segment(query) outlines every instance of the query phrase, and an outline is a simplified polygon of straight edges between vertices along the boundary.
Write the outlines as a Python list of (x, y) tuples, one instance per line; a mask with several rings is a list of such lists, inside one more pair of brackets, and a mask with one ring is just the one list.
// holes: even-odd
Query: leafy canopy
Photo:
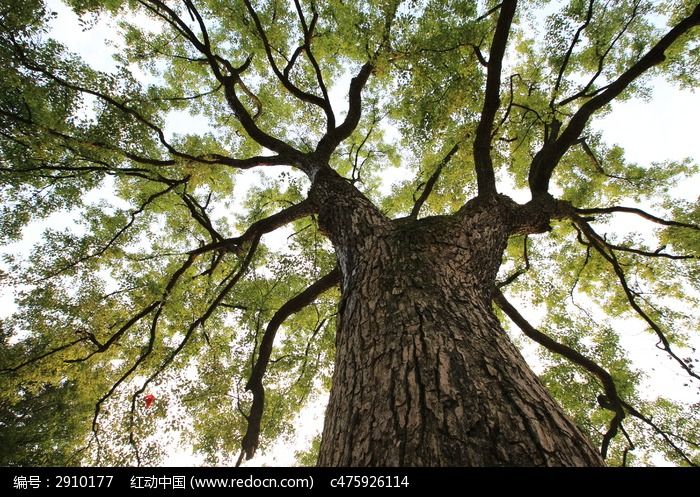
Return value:
[[(662, 76), (686, 89), (697, 87), (699, 7), (689, 0), (655, 2), (640, 0), (559, 2), (382, 0), (364, 1), (70, 0), (85, 29), (107, 20), (116, 47), (111, 71), (98, 70), (52, 37), (50, 26), (60, 21), (40, 0), (3, 0), (0, 10), (0, 235), (6, 248), (1, 282), (15, 293), (16, 311), (2, 322), (0, 413), (1, 464), (156, 464), (163, 456), (162, 432), (177, 433), (210, 464), (232, 461), (289, 434), (299, 410), (329, 388), (333, 357), (338, 276), (332, 247), (317, 227), (314, 208), (306, 198), (312, 162), (328, 163), (391, 217), (451, 214), (474, 195), (500, 191), (545, 200), (555, 196), (568, 206), (545, 235), (513, 237), (504, 256), (500, 289), (544, 315), (537, 330), (498, 291), (495, 304), (528, 336), (540, 344), (541, 378), (580, 427), (601, 447), (611, 464), (648, 463), (657, 452), (677, 464), (698, 464), (698, 406), (644, 394), (645, 373), (623, 344), (631, 339), (657, 345), (690, 388), (697, 388), (698, 282), (700, 278), (700, 202), (675, 198), (674, 186), (698, 176), (693, 161), (634, 164), (589, 123), (615, 100), (652, 96), (650, 78)], [(155, 405), (147, 409), (142, 398), (156, 391)], [(175, 121), (187, 133), (168, 132)], [(30, 250), (27, 237), (40, 231)]]

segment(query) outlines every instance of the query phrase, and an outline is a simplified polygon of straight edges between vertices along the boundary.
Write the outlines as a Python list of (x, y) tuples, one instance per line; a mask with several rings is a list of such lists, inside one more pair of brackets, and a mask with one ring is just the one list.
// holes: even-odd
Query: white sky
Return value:
[[(656, 161), (679, 160), (689, 157), (700, 163), (700, 144), (698, 120), (698, 113), (700, 109), (700, 94), (676, 88), (660, 78), (655, 78), (652, 100), (648, 102), (638, 99), (613, 104), (613, 112), (599, 120), (596, 127), (603, 131), (606, 142), (619, 144), (624, 147), (626, 156), (630, 161), (646, 164)], [(695, 197), (699, 194), (700, 190), (694, 190)]]
[[(697, 116), (700, 109), (700, 95), (686, 91), (682, 91), (657, 78), (654, 82), (654, 90), (651, 101), (647, 102), (637, 99), (614, 104), (612, 112), (597, 122), (595, 127), (603, 131), (607, 144), (619, 144), (624, 148), (627, 159), (641, 164), (672, 159), (677, 160), (690, 157), (700, 164), (700, 140), (698, 136)], [(48, 0), (51, 9), (58, 12), (58, 21), (54, 23), (51, 35), (65, 44), (71, 51), (79, 53), (97, 69), (111, 71), (116, 67), (111, 57), (114, 48), (105, 43), (105, 37), (113, 33), (114, 26), (100, 21), (95, 28), (85, 31), (80, 30), (76, 16), (58, 0)], [(322, 428), (325, 397), (316, 401), (313, 408), (305, 412), (299, 420), (299, 433), (295, 442), (284, 444), (278, 444), (269, 454), (260, 454), (247, 465), (290, 465), (294, 463), (293, 451), (307, 448), (310, 439)], [(623, 343), (635, 347), (645, 363), (657, 362), (660, 374), (650, 387), (656, 389), (667, 389), (669, 384), (679, 384), (678, 367), (667, 365), (654, 347), (654, 342), (643, 330), (630, 330)], [(199, 459), (182, 449), (175, 449), (170, 457), (164, 461), (166, 465), (191, 465), (200, 463)], [(192, 129), (193, 119), (185, 115), (180, 115), (166, 123), (169, 132), (184, 132)], [(11, 295), (0, 293), (0, 317), (10, 312), (14, 308)], [(35, 226), (28, 231), (24, 242), (14, 248), (21, 250), (21, 246), (28, 246), (40, 236), (41, 228)], [(384, 172), (383, 177), (389, 182), (404, 179), (401, 169), (393, 168)], [(686, 198), (696, 198), (700, 190), (692, 183), (685, 186), (683, 193)], [(673, 397), (682, 397), (687, 401), (692, 394), (686, 390), (672, 393)], [(638, 343), (646, 343), (641, 348)]]

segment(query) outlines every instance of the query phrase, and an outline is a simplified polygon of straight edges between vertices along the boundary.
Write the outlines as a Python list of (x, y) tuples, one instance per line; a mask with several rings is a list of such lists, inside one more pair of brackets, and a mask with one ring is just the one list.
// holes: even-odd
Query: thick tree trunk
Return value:
[(601, 465), (603, 460), (553, 400), (509, 340), (491, 309), (491, 294), (505, 244), (513, 229), (512, 203), (499, 198), (472, 201), (455, 216), (389, 221), (353, 188), (331, 173), (316, 181), (311, 195), (320, 206), (319, 222), (336, 246), (343, 277), (334, 376), (321, 444), (319, 465), (376, 466), (476, 466), (513, 465), (542, 466), (574, 465), (578, 466)]

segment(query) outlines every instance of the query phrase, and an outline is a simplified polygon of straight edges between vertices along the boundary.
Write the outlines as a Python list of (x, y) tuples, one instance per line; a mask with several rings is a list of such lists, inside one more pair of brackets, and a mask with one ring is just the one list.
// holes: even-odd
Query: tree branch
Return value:
[(530, 262), (528, 254), (528, 236), (526, 233), (523, 238), (523, 251), (524, 267), (518, 269), (508, 276), (504, 281), (500, 282), (496, 285), (499, 290), (509, 285), (522, 275), (529, 271), (530, 267)]
[(612, 250), (628, 252), (647, 257), (652, 257), (665, 258), (673, 260), (686, 260), (696, 258), (692, 255), (680, 255), (670, 254), (662, 252), (665, 246), (659, 248), (653, 252), (645, 250), (622, 246), (610, 243), (603, 239), (599, 240), (606, 245), (605, 246)]
[(275, 152), (284, 158), (285, 163), (293, 165), (298, 165), (301, 161), (302, 154), (297, 150), (285, 142), (267, 133), (257, 126), (255, 119), (246, 109), (241, 102), (235, 92), (235, 85), (239, 78), (238, 73), (234, 76), (228, 76), (221, 78), (224, 85), (226, 99), (233, 111), (236, 117), (243, 127), (246, 132), (255, 142), (264, 147)]
[[(163, 2), (159, 0), (136, 0), (144, 7), (158, 17), (162, 19), (172, 27), (178, 33), (190, 42), (198, 51), (202, 52), (206, 45), (200, 41), (195, 34), (189, 27), (177, 14), (174, 10), (169, 7)], [(204, 32), (205, 37), (205, 41), (209, 41)]]
[(479, 22), (487, 18), (491, 15), (503, 7), (503, 2), (501, 2), (493, 7), (483, 14), (476, 19), (476, 22)]
[(217, 295), (203, 314), (193, 321), (188, 328), (183, 338), (178, 345), (166, 358), (154, 372), (147, 378), (139, 389), (134, 392), (131, 399), (130, 426), (130, 443), (135, 446), (135, 442), (133, 436), (133, 423), (136, 406), (136, 400), (145, 390), (150, 383), (156, 378), (168, 367), (189, 341), (197, 328), (202, 327), (247, 271), (253, 259), (260, 241), (260, 235), (253, 239), (246, 255), (237, 269), (231, 276), (227, 283)]
[(692, 229), (700, 231), (700, 225), (670, 220), (666, 220), (648, 213), (642, 209), (622, 206), (610, 206), (612, 207), (594, 208), (574, 208), (575, 212), (582, 215), (609, 214), (618, 212), (634, 214), (653, 222), (661, 225), (675, 227), (680, 227)]
[(322, 160), (327, 161), (330, 156), (337, 146), (350, 135), (354, 131), (358, 124), (362, 114), (362, 90), (375, 67), (368, 61), (361, 68), (357, 76), (353, 77), (350, 84), (348, 97), (349, 105), (348, 111), (345, 119), (342, 124), (335, 128), (330, 132), (325, 134), (316, 147), (316, 153)]
[(361, 175), (361, 170), (365, 163), (372, 155), (372, 150), (368, 151), (364, 159), (360, 163), (359, 159), (359, 155), (374, 131), (375, 127), (380, 120), (376, 113), (373, 116), (372, 122), (367, 132), (359, 145), (352, 144), (348, 153), (348, 159), (352, 166), (351, 178), (350, 179), (353, 184), (357, 182), (362, 182)]
[(242, 235), (207, 244), (190, 251), (190, 253), (196, 255), (214, 250), (230, 250), (235, 252), (239, 251), (241, 246), (255, 238), (271, 232), (297, 219), (301, 218), (314, 212), (316, 208), (308, 198), (300, 202), (258, 221), (250, 225)]
[(298, 312), (310, 304), (320, 295), (340, 282), (340, 271), (338, 267), (308, 287), (303, 291), (285, 303), (273, 316), (267, 326), (259, 348), (258, 356), (246, 385), (246, 390), (251, 391), (253, 395), (252, 405), (247, 420), (247, 430), (241, 442), (242, 450), (247, 460), (252, 458), (259, 442), (260, 428), (263, 412), (265, 391), (262, 380), (268, 366), (273, 348), (274, 339), (279, 328), (284, 321), (293, 314)]
[(37, 356), (31, 358), (15, 366), (6, 368), (0, 369), (0, 373), (9, 373), (16, 372), (25, 367), (35, 363), (43, 359), (59, 352), (67, 349), (79, 343), (84, 342), (88, 340), (88, 336), (82, 336), (82, 337), (52, 349), (44, 353)]
[(517, 0), (504, 0), (501, 5), (500, 12), (490, 50), (487, 71), (487, 79), (482, 113), (476, 131), (473, 150), (479, 195), (491, 195), (496, 193), (496, 186), (491, 153), (491, 145), (494, 120), (500, 104), (500, 91), (502, 64), (512, 21), (514, 16), (517, 4)]
[(114, 107), (123, 113), (131, 116), (151, 130), (156, 133), (160, 142), (173, 156), (190, 158), (185, 154), (181, 154), (168, 142), (162, 129), (138, 111), (128, 106), (111, 96), (99, 91), (85, 87), (79, 84), (71, 82), (62, 77), (55, 74), (44, 67), (29, 60), (25, 53), (19, 47), (15, 47), (15, 53), (20, 59), (24, 67), (32, 71), (43, 75), (65, 88), (81, 93), (87, 94), (95, 97)]
[[(658, 434), (692, 467), (698, 467), (685, 453), (681, 448), (676, 445), (667, 432), (659, 427), (651, 418), (644, 415), (632, 406), (629, 404), (623, 401), (623, 406), (629, 413), (649, 426)], [(697, 446), (697, 444), (690, 441), (684, 440), (686, 443), (690, 443)]]
[(488, 67), (488, 62), (484, 57), (481, 51), (479, 46), (478, 46), (474, 44), (472, 46), (471, 44), (474, 53), (476, 57), (480, 64), (484, 67)]
[(438, 164), (426, 183), (419, 197), (416, 201), (409, 216), (416, 219), (423, 205), (431, 193), (443, 169), (459, 149), (459, 144), (457, 142), (442, 160)]
[(657, 347), (665, 351), (671, 357), (691, 376), (700, 380), (700, 375), (694, 372), (691, 367), (682, 360), (672, 349), (669, 341), (665, 334), (658, 324), (640, 307), (636, 300), (638, 293), (633, 291), (629, 286), (624, 272), (616, 256), (614, 251), (608, 248), (605, 241), (592, 228), (585, 220), (577, 216), (574, 219), (575, 224), (587, 238), (588, 242), (582, 240), (579, 232), (579, 241), (587, 245), (592, 245), (595, 250), (611, 265), (620, 283), (630, 305), (637, 315), (642, 318), (655, 333), (659, 340)]
[(594, 4), (595, 0), (589, 0), (589, 3), (585, 19), (581, 26), (577, 30), (566, 53), (558, 74), (553, 90), (549, 106), (553, 112), (555, 108), (555, 100), (559, 90), (564, 73), (574, 49), (580, 38), (581, 33), (587, 28), (592, 18)]
[[(0, 109), (0, 115), (8, 118), (18, 123), (48, 134), (65, 142), (67, 148), (75, 153), (76, 151), (67, 143), (97, 148), (107, 151), (117, 153), (127, 159), (140, 164), (160, 167), (177, 166), (180, 162), (174, 159), (156, 159), (140, 155), (110, 144), (73, 136), (49, 127), (34, 122), (21, 116)], [(178, 151), (174, 156), (184, 160), (205, 165), (224, 165), (239, 169), (249, 169), (257, 166), (276, 165), (286, 165), (291, 164), (289, 157), (280, 155), (264, 156), (256, 156), (240, 159), (225, 156), (218, 153), (195, 156)], [(100, 162), (92, 158), (89, 158), (91, 162)]]
[(181, 196), (193, 219), (201, 226), (205, 229), (211, 238), (213, 243), (220, 242), (224, 240), (223, 236), (215, 229), (211, 220), (206, 212), (206, 209), (198, 203), (196, 199), (191, 195), (184, 192)]
[(700, 24), (700, 5), (698, 5), (689, 16), (682, 20), (663, 37), (641, 58), (601, 92), (583, 104), (573, 116), (564, 130), (559, 137), (546, 143), (535, 156), (530, 167), (529, 180), (530, 188), (533, 195), (540, 195), (546, 193), (549, 188), (549, 182), (553, 172), (563, 156), (578, 139), (593, 113), (609, 103), (623, 92), (634, 81), (652, 67), (661, 63), (665, 60), (665, 51), (678, 39), (692, 28)]
[[(241, 81), (240, 75), (249, 65), (251, 60), (249, 57), (240, 67), (236, 68), (227, 60), (213, 53), (205, 25), (200, 16), (196, 16), (205, 42), (200, 41), (183, 20), (169, 7), (159, 0), (139, 0), (139, 2), (156, 15), (162, 18), (178, 32), (182, 34), (197, 50), (205, 56), (216, 79), (224, 85), (225, 96), (228, 103), (247, 134), (260, 145), (282, 156), (286, 164), (295, 164), (299, 162), (302, 154), (287, 143), (272, 136), (265, 132), (255, 124), (255, 118), (249, 113), (236, 94), (235, 85), (239, 82), (246, 92), (247, 88)], [(196, 10), (191, 2), (188, 2), (188, 9), (193, 16)], [(229, 75), (223, 74), (221, 65), (228, 71)]]
[(136, 220), (137, 216), (145, 211), (148, 206), (160, 197), (169, 193), (177, 186), (183, 184), (187, 180), (182, 180), (172, 184), (165, 189), (151, 195), (135, 210), (130, 212), (130, 220), (114, 234), (107, 243), (94, 252), (85, 255), (39, 279), (32, 282), (37, 284), (57, 276), (91, 259), (102, 256), (106, 251), (110, 249), (125, 232), (129, 230)]
[[(661, 251), (666, 247), (665, 245), (652, 252), (651, 251), (624, 246), (619, 245), (608, 242), (604, 236), (601, 236), (596, 233), (597, 239), (598, 242), (603, 245), (611, 251), (613, 250), (626, 252), (647, 257), (665, 258), (673, 260), (684, 260), (696, 258), (694, 255), (678, 255), (665, 253)], [(581, 236), (581, 233), (578, 226), (574, 223), (573, 227), (579, 232), (579, 242), (585, 244)]]
[(95, 405), (92, 427), (93, 434), (97, 437), (98, 427), (98, 420), (102, 404), (110, 397), (111, 397), (118, 387), (131, 376), (152, 352), (155, 342), (158, 323), (161, 314), (168, 297), (182, 275), (195, 261), (196, 255), (190, 254), (186, 260), (181, 266), (170, 278), (162, 294), (161, 299), (152, 303), (133, 317), (104, 344), (95, 351), (84, 358), (73, 362), (78, 362), (85, 361), (94, 354), (103, 352), (107, 350), (115, 343), (142, 318), (155, 310), (150, 327), (149, 340), (145, 351), (143, 351), (127, 371), (122, 374), (107, 392), (98, 401)]
[(588, 144), (586, 138), (581, 138), (576, 141), (576, 144), (580, 145), (586, 154), (591, 160), (593, 164), (596, 171), (606, 177), (611, 179), (615, 179), (625, 181), (629, 183), (634, 186), (635, 185), (634, 180), (642, 179), (639, 177), (633, 178), (616, 175), (612, 174), (608, 174), (602, 166), (600, 162), (591, 148)]
[[(314, 70), (319, 88), (322, 94), (324, 103), (323, 108), (326, 115), (327, 125), (327, 133), (335, 128), (336, 124), (335, 116), (332, 107), (325, 82), (319, 65), (311, 49), (311, 42), (314, 30), (318, 17), (314, 4), (312, 2), (312, 19), (310, 25), (307, 25), (299, 0), (294, 0), (295, 7), (301, 24), (304, 35), (304, 43), (303, 48)], [(289, 75), (287, 69), (285, 69), (285, 76)]]
[(595, 362), (573, 349), (554, 340), (531, 325), (507, 300), (500, 290), (495, 289), (493, 300), (503, 311), (523, 332), (527, 336), (552, 352), (562, 356), (585, 369), (597, 377), (601, 383), (608, 400), (609, 404), (606, 408), (613, 412), (614, 416), (610, 422), (608, 430), (605, 434), (601, 446), (601, 456), (606, 459), (610, 442), (616, 434), (625, 416), (622, 401), (619, 396), (613, 379), (607, 371)]
[(524, 107), (514, 104), (514, 87), (513, 82), (516, 77), (521, 78), (520, 74), (516, 73), (517, 74), (512, 74), (509, 78), (509, 97), (508, 104), (501, 118), (493, 131), (491, 135), (491, 140), (498, 134), (501, 127), (508, 119), (510, 115), (512, 109), (514, 105), (520, 107)]
[[(329, 109), (329, 101), (316, 95), (304, 91), (292, 83), (289, 79), (277, 66), (272, 53), (272, 49), (259, 17), (249, 0), (243, 0), (246, 7), (255, 25), (259, 36), (263, 44), (270, 66), (274, 73), (285, 88), (294, 96), (300, 100), (317, 106), (324, 110), (329, 121), (333, 111)], [(308, 46), (307, 39), (304, 44)], [(307, 48), (307, 55), (310, 50)], [(299, 12), (301, 16), (300, 8)]]
[[(602, 90), (607, 89), (607, 84), (603, 89), (599, 89), (594, 92), (587, 94), (588, 91), (597, 79), (602, 74), (605, 59), (612, 50), (619, 40), (624, 34), (637, 16), (640, 3), (641, 1), (637, 0), (634, 4), (632, 13), (629, 18), (620, 31), (615, 37), (605, 51), (599, 55), (598, 66), (596, 71), (586, 85), (579, 91), (575, 94), (566, 98), (557, 104), (557, 106), (563, 106), (579, 98), (587, 96), (591, 97), (598, 93)], [(598, 52), (597, 46), (595, 51)]]
[(153, 302), (134, 315), (116, 332), (103, 344), (96, 340), (93, 340), (93, 343), (98, 346), (95, 350), (86, 356), (81, 358), (63, 361), (67, 363), (73, 363), (84, 362), (96, 354), (104, 352), (110, 348), (115, 343), (130, 329), (139, 321), (150, 313), (160, 305), (162, 301), (158, 300)]

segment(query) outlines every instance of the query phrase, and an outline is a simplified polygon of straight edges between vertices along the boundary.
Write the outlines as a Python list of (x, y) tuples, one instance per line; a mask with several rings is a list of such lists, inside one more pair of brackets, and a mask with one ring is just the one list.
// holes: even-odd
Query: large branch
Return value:
[(362, 114), (362, 91), (369, 77), (374, 69), (373, 63), (367, 62), (361, 68), (357, 76), (353, 77), (350, 84), (348, 98), (349, 105), (346, 117), (342, 124), (325, 134), (318, 144), (315, 152), (319, 154), (322, 160), (327, 160), (338, 145), (344, 140), (350, 136), (357, 126)]
[(259, 442), (260, 428), (264, 407), (265, 391), (262, 380), (269, 364), (274, 342), (278, 329), (286, 319), (314, 302), (318, 296), (338, 284), (340, 280), (340, 270), (336, 267), (330, 272), (285, 303), (273, 316), (267, 326), (259, 348), (258, 355), (246, 385), (246, 390), (251, 391), (253, 395), (252, 405), (247, 420), (247, 429), (241, 443), (243, 453), (247, 459), (252, 458)]
[(532, 162), (529, 175), (530, 188), (533, 195), (541, 195), (547, 192), (553, 171), (569, 148), (576, 143), (589, 120), (593, 114), (616, 98), (638, 78), (651, 68), (665, 61), (665, 51), (677, 40), (694, 27), (700, 25), (700, 5), (698, 5), (689, 16), (683, 19), (663, 37), (641, 58), (602, 91), (583, 104), (573, 116), (564, 130), (558, 138), (548, 141), (535, 156)]
[(595, 362), (573, 349), (554, 340), (550, 337), (535, 328), (512, 306), (499, 289), (495, 289), (493, 300), (523, 332), (527, 336), (549, 350), (568, 359), (574, 363), (582, 367), (597, 377), (601, 383), (609, 404), (606, 408), (614, 412), (614, 416), (604, 437), (601, 446), (601, 455), (605, 459), (611, 440), (616, 434), (625, 416), (622, 401), (618, 393), (613, 379), (607, 371)]
[[(319, 65), (311, 49), (311, 42), (315, 26), (318, 19), (318, 14), (313, 3), (311, 4), (312, 10), (312, 18), (311, 23), (307, 25), (305, 18), (303, 14), (299, 0), (294, 0), (295, 5), (304, 35), (304, 43), (303, 47), (308, 59), (314, 70), (319, 88), (322, 94), (324, 103), (323, 107), (327, 120), (327, 133), (335, 128), (336, 123), (335, 118), (327, 88)], [(288, 74), (287, 68), (284, 75)]]
[(160, 0), (140, 0), (138, 1), (156, 15), (164, 20), (187, 40), (206, 58), (214, 76), (224, 87), (226, 100), (247, 134), (258, 144), (283, 156), (286, 163), (299, 163), (302, 154), (293, 147), (281, 140), (263, 131), (255, 122), (255, 117), (250, 114), (238, 97), (235, 90), (236, 84), (240, 84), (245, 92), (247, 87), (242, 83), (240, 76), (250, 63), (250, 57), (239, 67), (235, 67), (226, 59), (214, 53), (204, 21), (195, 8), (191, 1), (187, 1), (186, 5), (190, 13), (197, 21), (204, 40), (200, 41), (177, 13)]
[[(330, 121), (332, 114), (331, 110), (329, 115), (330, 105), (328, 100), (302, 90), (292, 83), (289, 79), (286, 74), (279, 70), (272, 53), (272, 49), (259, 17), (249, 0), (244, 0), (244, 3), (249, 13), (252, 18), (259, 36), (262, 42), (271, 68), (279, 80), (288, 91), (297, 98), (305, 102), (313, 104), (318, 106), (326, 112), (327, 117)], [(305, 37), (305, 46), (309, 43), (306, 26), (299, 6), (297, 6), (298, 12), (301, 19)]]
[(610, 206), (612, 207), (592, 208), (575, 208), (576, 213), (584, 215), (607, 214), (617, 213), (617, 212), (634, 214), (655, 223), (672, 227), (680, 227), (692, 229), (700, 231), (700, 225), (690, 223), (686, 223), (672, 220), (667, 220), (651, 214), (641, 209), (632, 207), (620, 206)]
[(483, 107), (480, 120), (476, 132), (473, 151), (479, 195), (488, 195), (496, 193), (495, 177), (491, 155), (491, 149), (494, 120), (500, 104), (500, 93), (502, 64), (513, 18), (517, 4), (517, 0), (504, 0), (501, 5), (494, 35), (491, 45), (487, 69), (487, 79)]
[[(129, 160), (139, 164), (158, 167), (166, 167), (175, 166), (184, 161), (188, 161), (204, 165), (223, 165), (239, 169), (248, 169), (259, 166), (276, 165), (287, 165), (291, 163), (289, 157), (279, 155), (265, 156), (256, 156), (240, 159), (225, 156), (217, 153), (200, 155), (196, 156), (172, 149), (172, 154), (178, 159), (158, 159), (141, 155), (108, 143), (82, 138), (33, 121), (25, 117), (0, 109), (0, 115), (9, 119), (20, 125), (28, 127), (47, 134), (63, 141), (68, 149), (75, 152), (71, 145), (93, 147), (109, 152), (116, 153)], [(8, 133), (3, 133), (6, 137)]]
[(86, 360), (94, 354), (104, 352), (117, 341), (141, 319), (158, 307), (158, 312), (184, 272), (191, 267), (199, 256), (206, 253), (221, 251), (231, 251), (239, 253), (244, 245), (256, 243), (265, 234), (304, 216), (312, 212), (312, 204), (306, 200), (254, 223), (240, 236), (222, 240), (205, 245), (189, 251), (187, 259), (170, 278), (162, 294), (161, 299), (152, 303), (135, 315), (103, 344), (96, 342), (97, 348), (88, 356), (71, 362), (77, 362)]
[(147, 379), (139, 393), (169, 364), (189, 340), (194, 330), (205, 322), (228, 294), (248, 268), (262, 235), (271, 231), (311, 212), (312, 207), (309, 201), (303, 201), (269, 217), (252, 224), (243, 235), (202, 246), (189, 252), (188, 257), (182, 265), (170, 278), (163, 292), (160, 300), (153, 302), (135, 315), (103, 344), (96, 342), (97, 348), (87, 356), (72, 362), (83, 362), (98, 353), (105, 352), (144, 317), (155, 310), (150, 327), (150, 336), (147, 346), (128, 370), (123, 373), (106, 393), (96, 402), (93, 420), (93, 433), (97, 436), (97, 424), (102, 404), (113, 395), (117, 388), (133, 374), (152, 352), (155, 341), (157, 327), (160, 316), (168, 297), (181, 277), (194, 263), (198, 256), (205, 253), (218, 250), (232, 250), (239, 252), (244, 244), (250, 244), (246, 255), (239, 268), (233, 275), (206, 311), (191, 324), (182, 342), (154, 374)]
[(302, 154), (293, 147), (281, 140), (269, 134), (258, 127), (253, 116), (247, 110), (238, 97), (235, 91), (235, 85), (239, 77), (239, 75), (224, 77), (222, 81), (224, 85), (226, 98), (236, 117), (243, 127), (246, 133), (258, 144), (284, 157), (286, 162), (294, 165), (300, 162)]

